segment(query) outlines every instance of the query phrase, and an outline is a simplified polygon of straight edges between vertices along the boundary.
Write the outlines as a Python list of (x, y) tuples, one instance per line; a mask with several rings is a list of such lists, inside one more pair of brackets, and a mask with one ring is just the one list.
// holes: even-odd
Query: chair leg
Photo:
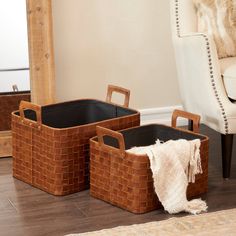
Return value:
[(188, 130), (193, 131), (193, 122), (194, 121), (190, 120), (188, 122)]
[(222, 156), (222, 160), (223, 174), (223, 178), (228, 179), (230, 177), (231, 159), (232, 154), (233, 138), (233, 134), (225, 134), (227, 135), (221, 134), (221, 138)]

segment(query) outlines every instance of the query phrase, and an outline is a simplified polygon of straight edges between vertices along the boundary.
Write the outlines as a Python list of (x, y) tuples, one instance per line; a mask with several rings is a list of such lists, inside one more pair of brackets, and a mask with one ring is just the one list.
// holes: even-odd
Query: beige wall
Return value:
[(57, 100), (61, 101), (87, 97), (102, 99), (105, 98), (107, 84), (113, 84), (125, 87), (131, 89), (131, 106), (139, 109), (160, 107), (176, 105), (180, 104), (173, 50), (171, 42), (169, 14), (169, 1), (163, 0), (53, 0), (54, 34), (56, 69), (56, 88)]

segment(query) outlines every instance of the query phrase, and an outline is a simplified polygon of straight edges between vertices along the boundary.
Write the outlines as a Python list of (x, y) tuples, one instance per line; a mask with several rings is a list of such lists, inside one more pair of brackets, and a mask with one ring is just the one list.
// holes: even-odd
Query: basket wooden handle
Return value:
[(120, 93), (124, 95), (124, 102), (122, 106), (127, 107), (129, 106), (130, 94), (130, 90), (120, 87), (112, 85), (108, 85), (107, 93), (106, 102), (112, 103), (112, 93), (115, 92)]
[(111, 146), (105, 144), (104, 141), (104, 136), (109, 136), (114, 138), (117, 139), (119, 145), (119, 149), (117, 148), (115, 148), (123, 158), (125, 154), (125, 146), (124, 139), (122, 134), (116, 131), (111, 130), (100, 126), (97, 126), (96, 128), (98, 139), (98, 143), (99, 141), (100, 146), (104, 146), (111, 147)]
[(38, 128), (40, 128), (42, 124), (42, 123), (41, 106), (25, 101), (21, 101), (20, 103), (19, 110), (20, 116), (23, 121), (25, 118), (24, 109), (26, 109), (33, 110), (36, 114), (36, 122), (38, 126)]
[(177, 118), (180, 117), (182, 117), (188, 119), (188, 120), (193, 122), (192, 125), (192, 131), (196, 133), (199, 133), (200, 120), (200, 116), (196, 114), (190, 113), (185, 111), (179, 110), (174, 110), (172, 115), (172, 119), (171, 123), (172, 127), (176, 127)]

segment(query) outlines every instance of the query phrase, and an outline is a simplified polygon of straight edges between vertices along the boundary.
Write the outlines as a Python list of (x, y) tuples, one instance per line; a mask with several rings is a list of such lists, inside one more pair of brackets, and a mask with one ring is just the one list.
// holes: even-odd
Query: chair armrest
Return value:
[(187, 35), (181, 35), (174, 39), (175, 52), (179, 83), (180, 85), (180, 92), (185, 109), (191, 112), (196, 113), (201, 115), (203, 123), (222, 133), (228, 133), (228, 127), (227, 116), (236, 115), (236, 108), (232, 109), (232, 105), (236, 106), (230, 102), (225, 91), (221, 76), (219, 63), (215, 45), (213, 39), (202, 33), (191, 33)]

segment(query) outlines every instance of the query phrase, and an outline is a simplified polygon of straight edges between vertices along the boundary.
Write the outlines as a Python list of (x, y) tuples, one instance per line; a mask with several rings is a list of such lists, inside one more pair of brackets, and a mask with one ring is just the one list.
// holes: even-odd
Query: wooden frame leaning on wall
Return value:
[(52, 7), (52, 0), (26, 0), (27, 7), (28, 27), (28, 37), (30, 68), (31, 92), (31, 102), (42, 105), (53, 103), (55, 100), (55, 69), (54, 60), (53, 37)]
[[(55, 102), (55, 68), (54, 61), (53, 38), (52, 8), (52, 4), (51, 0), (26, 0), (27, 15), (28, 33), (29, 60), (30, 66), (30, 74), (31, 96), (31, 102), (42, 105), (49, 104)], [(2, 131), (0, 134), (0, 158), (3, 157), (12, 156), (11, 131)]]

